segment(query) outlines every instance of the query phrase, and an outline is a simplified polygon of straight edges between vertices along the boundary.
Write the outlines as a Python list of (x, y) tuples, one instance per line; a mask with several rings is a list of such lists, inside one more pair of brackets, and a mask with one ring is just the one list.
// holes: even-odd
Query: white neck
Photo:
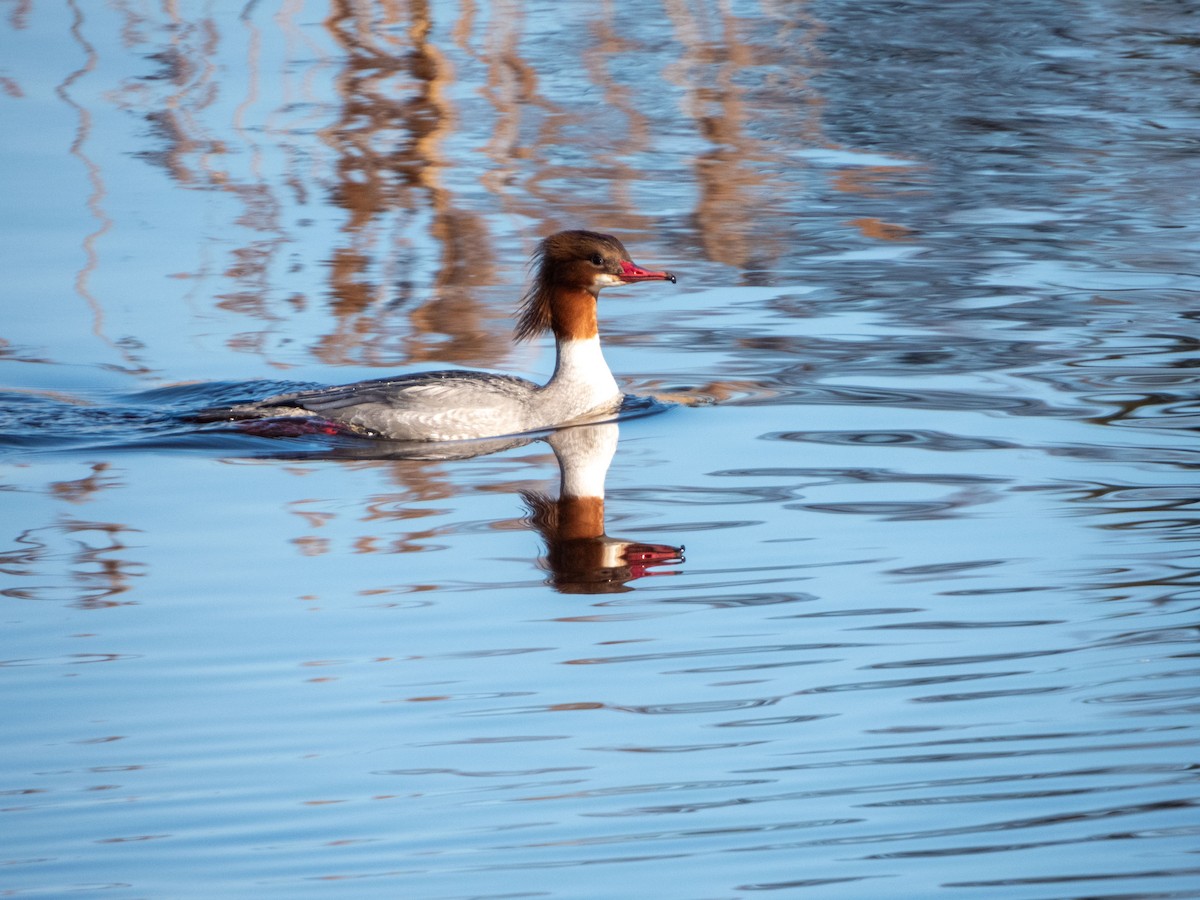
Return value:
[(603, 356), (598, 336), (581, 339), (561, 339), (556, 341), (557, 358), (554, 373), (542, 391), (557, 402), (569, 403), (575, 417), (604, 406), (613, 404), (620, 398), (620, 391)]

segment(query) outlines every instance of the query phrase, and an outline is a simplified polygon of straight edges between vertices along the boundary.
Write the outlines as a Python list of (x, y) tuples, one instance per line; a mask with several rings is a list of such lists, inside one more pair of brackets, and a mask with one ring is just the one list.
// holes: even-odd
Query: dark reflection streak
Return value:
[(28, 27), (28, 20), (32, 7), (33, 0), (18, 0), (13, 5), (9, 18), (9, 22), (14, 30), (22, 30)]
[[(942, 887), (1009, 887), (1025, 885), (1071, 884), (1076, 882), (1126, 880), (1152, 878), (1179, 878), (1200, 876), (1200, 867), (1179, 869), (1161, 869), (1125, 871), (1098, 874), (1078, 873), (1067, 875), (1046, 876), (974, 881), (946, 882)], [(1196, 897), (1197, 891), (1150, 893), (1139, 890), (1136, 896), (1139, 900), (1156, 900), (1160, 898), (1173, 898)], [(1171, 833), (1194, 834), (1194, 830), (1165, 829), (1155, 833)], [(1113, 838), (1130, 837), (1134, 835), (1112, 835)]]
[[(662, 674), (670, 675), (683, 674), (709, 674), (735, 672), (755, 672), (804, 666), (836, 664), (839, 660), (834, 657), (829, 657), (766, 663), (752, 663), (741, 665), (713, 666), (705, 666), (683, 669), (665, 670)], [(821, 718), (825, 716), (793, 716), (791, 717), (782, 717), (781, 721), (806, 721)], [(748, 724), (748, 720), (737, 723), (727, 723), (740, 725)]]
[(774, 654), (803, 651), (858, 648), (873, 645), (854, 643), (817, 643), (813, 644), (771, 645), (758, 645), (684, 651), (668, 651), (659, 653), (635, 654), (619, 656), (582, 658), (566, 660), (564, 664), (585, 665), (608, 663), (618, 663), (692, 658), (751, 653), (759, 653)]
[[(898, 781), (832, 787), (755, 796), (744, 795), (722, 800), (690, 804), (686, 807), (645, 807), (612, 815), (626, 815), (683, 811), (687, 812), (764, 803), (879, 794), (890, 795), (903, 791), (926, 790), (947, 790), (960, 787), (987, 786), (1034, 781), (1054, 781), (1071, 778), (1086, 778), (1088, 785), (1094, 785), (1097, 779), (1130, 775), (1177, 775), (1152, 783), (1159, 786), (1194, 783), (1195, 778), (1189, 767), (1180, 765), (1118, 765), (1118, 766), (1011, 774)], [(1139, 789), (1146, 785), (1142, 781), (1100, 789), (1083, 788), (1080, 793), (1108, 792), (1112, 790)], [(770, 780), (748, 781), (748, 785), (771, 784)], [(862, 807), (882, 805), (878, 803), (864, 803)]]
[[(962, 673), (955, 675), (932, 676), (921, 678), (898, 679), (885, 681), (870, 681), (818, 686), (795, 692), (796, 696), (854, 691), (900, 688), (923, 687), (932, 685), (949, 684), (996, 678), (1031, 674), (1024, 670), (974, 673)], [(1018, 694), (1029, 691), (1038, 693), (1065, 690), (1065, 688), (1031, 688), (1023, 691), (1019, 689), (1012, 692)], [(945, 699), (943, 696), (935, 699)]]
[[(602, 835), (573, 840), (572, 846), (596, 846), (655, 840), (677, 840), (684, 837), (703, 837), (770, 833), (811, 828), (829, 829), (834, 826), (862, 823), (864, 818), (841, 818), (795, 822), (785, 822), (706, 828), (655, 831)], [(1067, 845), (1084, 842), (1130, 839), (1141, 836), (1138, 832), (1123, 831), (1088, 835), (1082, 837), (992, 846), (941, 848), (924, 851), (903, 851), (887, 854), (876, 854), (866, 858), (875, 859), (956, 855)], [(992, 830), (988, 825), (975, 829), (948, 829), (928, 832), (875, 835), (838, 839), (822, 839), (799, 842), (790, 846), (821, 846), (833, 844), (843, 845), (947, 836)], [(697, 811), (698, 807), (678, 806), (645, 809), (617, 814), (624, 815), (651, 813), (689, 813)], [(1196, 828), (1186, 827), (1155, 830), (1155, 834), (1172, 833), (1184, 836), (1195, 834)], [(747, 846), (730, 848), (738, 852), (778, 849), (777, 844), (757, 847)], [(510, 846), (511, 849), (547, 846), (544, 842)], [(1031, 825), (1058, 824), (1054, 819)], [(809, 797), (824, 794), (828, 792), (808, 792)], [(1070, 881), (1069, 876), (1048, 879)], [(1194, 870), (1183, 870), (1175, 874), (1189, 873)], [(997, 830), (1007, 830), (1007, 822)], [(1123, 877), (1117, 875), (1090, 878)], [(1017, 879), (1019, 883), (1036, 881)], [(788, 795), (787, 799), (796, 799), (796, 795)], [(609, 818), (615, 814), (599, 814)], [(786, 799), (772, 796), (771, 800)], [(1063, 820), (1074, 821), (1074, 816)], [(1143, 812), (1137, 808), (1130, 812)]]
[(1114, 635), (1097, 642), (1096, 647), (1149, 645), (1156, 644), (1181, 644), (1191, 647), (1195, 646), (1200, 628), (1194, 625), (1187, 626), (1172, 626)]
[[(1175, 801), (1163, 801), (1069, 812), (1051, 815), (995, 821), (982, 824), (930, 830), (919, 832), (899, 832), (817, 841), (821, 845), (843, 845), (911, 840), (915, 838), (949, 837), (1038, 828), (1166, 811), (1195, 809), (1198, 803), (1180, 800)], [(1110, 836), (1089, 835), (1062, 843), (1102, 839)], [(983, 850), (1005, 848), (977, 848)], [(916, 854), (922, 851), (909, 851)]]
[(782, 766), (760, 767), (735, 771), (742, 774), (832, 768), (860, 767), (867, 766), (923, 764), (931, 762), (976, 761), (995, 759), (1009, 759), (1081, 754), (1085, 753), (1144, 752), (1152, 749), (1193, 748), (1200, 746), (1200, 740), (1187, 740), (1095, 745), (1074, 744), (1063, 746), (1010, 751), (981, 751), (926, 753), (855, 759), (840, 759), (830, 762), (801, 763)]
[[(813, 828), (828, 828), (834, 826), (860, 823), (862, 818), (840, 818), (744, 825), (731, 825), (722, 827), (677, 829), (626, 834), (604, 835), (575, 839), (570, 842), (573, 847), (598, 846), (652, 840), (674, 840), (750, 834), (763, 834)], [(529, 848), (555, 845), (542, 842), (537, 842), (519, 845), (513, 845), (507, 849)]]
[[(655, 782), (579, 789), (566, 793), (539, 795), (538, 800), (576, 800), (644, 794), (658, 794), (706, 790), (727, 790), (773, 784), (774, 779), (716, 779), (714, 780), (698, 780)], [(445, 772), (458, 775), (472, 775), (476, 773), (454, 770), (430, 770), (436, 772)], [(395, 774), (412, 774), (402, 770)]]
[(76, 276), (74, 284), (77, 293), (91, 309), (93, 322), (92, 333), (123, 357), (135, 373), (143, 373), (149, 370), (125, 348), (120, 346), (106, 335), (104, 310), (98, 299), (91, 291), (89, 281), (99, 265), (99, 258), (96, 248), (98, 241), (113, 227), (113, 221), (104, 210), (103, 203), (107, 193), (100, 166), (85, 153), (84, 148), (92, 132), (92, 115), (89, 110), (71, 97), (71, 89), (75, 83), (95, 70), (99, 58), (92, 44), (83, 35), (84, 19), (76, 0), (67, 0), (73, 15), (70, 33), (85, 55), (84, 65), (72, 72), (55, 90), (57, 96), (78, 114), (79, 124), (68, 151), (81, 162), (86, 172), (91, 191), (86, 202), (87, 208), (98, 224), (96, 229), (84, 238), (82, 245), (86, 261)]
[[(803, 842), (800, 846), (849, 846), (1012, 832), (1017, 830), (1038, 829), (1072, 823), (1088, 822), (1167, 811), (1190, 810), (1197, 805), (1189, 801), (1161, 801), (1076, 811), (1052, 815), (993, 821), (974, 825), (826, 838)], [(638, 808), (608, 815), (680, 814), (766, 802), (793, 801), (800, 799), (875, 791), (880, 788), (858, 788), (860, 789), (795, 792), (756, 798), (744, 797), (707, 803)], [(1014, 848), (1012, 844), (993, 847), (947, 848), (925, 851), (902, 851), (894, 855), (928, 856), (944, 854), (990, 852)], [(1029, 847), (1068, 844), (1130, 836), (1129, 831), (1116, 834), (1087, 835), (1059, 840), (1041, 840), (1023, 845)]]
[(727, 609), (757, 607), (804, 602), (810, 602), (816, 599), (814, 596), (787, 592), (778, 592), (774, 593), (759, 593), (712, 597), (700, 596), (671, 597), (662, 599), (660, 603), (672, 605), (694, 605), (703, 606), (713, 609)]
[(970, 656), (934, 658), (875, 663), (864, 666), (865, 669), (890, 669), (920, 667), (939, 667), (957, 665), (977, 664), (1044, 657), (1070, 653), (1082, 648), (1065, 648), (1048, 650), (985, 654)]
[[(914, 621), (864, 626), (854, 630), (872, 631), (909, 630), (944, 630), (1008, 628), (1023, 627), (1037, 627), (1062, 624), (1063, 620), (1034, 620), (994, 620), (990, 621), (944, 620)], [(1043, 587), (1032, 590), (1048, 590)], [(967, 593), (959, 591), (958, 596)]]
[(969, 474), (907, 473), (899, 470), (876, 468), (841, 469), (837, 468), (763, 467), (717, 470), (709, 473), (709, 477), (764, 477), (813, 479), (801, 487), (820, 487), (834, 485), (847, 481), (870, 484), (916, 483), (920, 484), (945, 485), (1009, 484), (1013, 479), (994, 476)]
[[(958, 793), (942, 795), (892, 799), (859, 804), (863, 808), (903, 808), (970, 804), (1037, 800), (1055, 798), (1088, 796), (1132, 790), (1143, 790), (1150, 785), (1139, 783), (1102, 786), (1092, 784), (1075, 788), (1044, 789), (1040, 790), (999, 791), (986, 793)], [(1190, 779), (1179, 779), (1157, 783), (1158, 787), (1189, 783)]]
[(1200, 570), (1187, 570), (1177, 575), (1158, 578), (1106, 581), (1100, 586), (1109, 590), (1130, 590), (1139, 588), (1176, 586), (1193, 587), (1200, 583)]

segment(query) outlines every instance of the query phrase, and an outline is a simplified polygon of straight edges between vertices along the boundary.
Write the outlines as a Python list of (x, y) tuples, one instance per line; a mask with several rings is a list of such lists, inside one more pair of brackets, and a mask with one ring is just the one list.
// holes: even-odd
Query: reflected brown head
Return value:
[(675, 283), (675, 276), (666, 272), (651, 272), (634, 264), (620, 241), (615, 236), (580, 230), (558, 232), (543, 240), (534, 255), (535, 275), (533, 283), (522, 301), (515, 333), (516, 341), (526, 340), (551, 330), (559, 337), (579, 336), (581, 326), (586, 331), (588, 326), (580, 323), (580, 316), (587, 319), (594, 334), (595, 302), (601, 287), (652, 280), (668, 280)]
[(674, 566), (684, 563), (684, 548), (671, 545), (633, 542), (607, 536), (604, 529), (604, 499), (598, 496), (584, 497), (561, 496), (556, 500), (538, 491), (521, 491), (532, 523), (546, 543), (546, 555), (538, 564), (550, 573), (550, 582), (559, 592), (571, 594), (608, 594), (631, 590), (627, 582), (649, 575), (677, 575), (677, 570), (658, 570), (663, 566)]

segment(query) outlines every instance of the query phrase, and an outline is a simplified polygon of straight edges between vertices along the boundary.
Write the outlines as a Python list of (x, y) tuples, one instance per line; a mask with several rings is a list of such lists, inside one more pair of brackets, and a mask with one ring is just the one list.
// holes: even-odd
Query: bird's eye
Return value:
[(598, 253), (592, 255), (591, 260), (590, 258), (591, 263), (597, 266), (602, 266), (604, 261), (602, 256)]

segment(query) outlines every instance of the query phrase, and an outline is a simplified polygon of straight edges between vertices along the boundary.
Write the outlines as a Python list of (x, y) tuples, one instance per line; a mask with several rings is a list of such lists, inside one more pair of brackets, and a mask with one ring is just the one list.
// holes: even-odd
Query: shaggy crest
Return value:
[[(556, 287), (589, 291), (594, 270), (585, 270), (577, 264), (600, 254), (613, 272), (620, 271), (620, 260), (631, 262), (627, 251), (618, 239), (610, 235), (587, 231), (577, 230), (556, 233), (540, 242), (529, 265), (536, 270), (533, 282), (521, 302), (514, 334), (516, 342), (527, 340), (553, 330), (553, 297)], [(587, 280), (583, 279), (583, 271), (588, 271)]]

